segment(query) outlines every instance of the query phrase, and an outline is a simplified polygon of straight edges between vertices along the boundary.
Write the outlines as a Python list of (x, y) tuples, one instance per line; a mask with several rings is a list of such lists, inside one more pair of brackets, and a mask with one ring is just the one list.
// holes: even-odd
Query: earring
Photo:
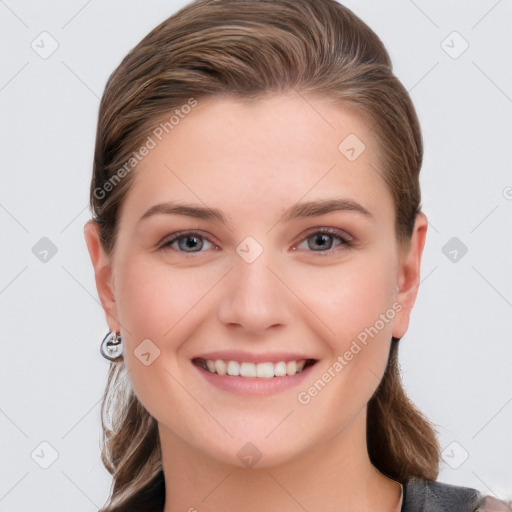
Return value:
[(120, 333), (110, 332), (104, 337), (100, 347), (100, 352), (103, 357), (111, 361), (115, 362), (121, 358), (123, 354), (123, 350), (122, 339)]

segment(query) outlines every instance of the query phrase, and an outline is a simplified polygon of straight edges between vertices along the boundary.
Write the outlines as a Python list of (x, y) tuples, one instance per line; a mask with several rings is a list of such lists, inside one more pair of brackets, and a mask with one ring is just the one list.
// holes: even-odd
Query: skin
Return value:
[[(384, 374), (392, 335), (400, 339), (406, 332), (419, 285), (421, 260), (427, 229), (427, 217), (419, 213), (409, 246), (398, 245), (394, 229), (395, 215), (392, 197), (379, 172), (379, 149), (365, 121), (354, 111), (331, 104), (325, 99), (292, 93), (272, 96), (249, 106), (228, 98), (204, 100), (140, 162), (135, 171), (135, 182), (121, 209), (118, 237), (113, 255), (107, 255), (100, 244), (96, 225), (91, 221), (85, 225), (84, 234), (94, 269), (97, 289), (110, 330), (122, 333), (126, 363), (137, 397), (158, 422), (167, 495), (165, 512), (193, 510), (208, 511), (377, 511), (399, 511), (400, 485), (380, 472), (369, 461), (366, 440), (366, 406)], [(257, 353), (283, 351), (300, 352), (318, 359), (310, 377), (299, 386), (265, 397), (244, 397), (220, 390), (208, 383), (191, 364), (191, 358), (206, 351), (231, 349)], [(297, 393), (310, 387), (349, 348), (358, 335), (396, 304), (403, 307), (308, 404), (298, 403)], [(372, 212), (372, 220), (355, 211), (333, 211), (321, 216), (278, 222), (281, 211), (293, 203), (329, 197), (348, 197)], [(226, 215), (227, 223), (175, 215), (155, 215), (139, 223), (138, 219), (153, 205), (172, 200), (218, 208)], [(192, 229), (202, 231), (197, 253), (176, 241), (170, 248), (157, 248), (175, 232)], [(367, 148), (355, 161), (349, 161), (337, 148), (349, 134), (356, 134)], [(316, 246), (315, 228), (334, 227), (351, 236), (355, 245), (344, 247), (336, 237), (327, 238), (324, 246)], [(249, 235), (263, 247), (263, 253), (251, 264), (239, 256), (235, 249)], [(149, 366), (142, 364), (133, 351), (148, 337), (161, 353)], [(256, 446), (262, 456), (254, 467), (246, 467), (236, 455), (248, 441)]]

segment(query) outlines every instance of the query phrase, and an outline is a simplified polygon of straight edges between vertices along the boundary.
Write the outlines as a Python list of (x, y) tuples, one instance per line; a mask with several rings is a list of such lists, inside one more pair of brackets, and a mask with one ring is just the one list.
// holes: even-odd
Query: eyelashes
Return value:
[[(209, 241), (207, 237), (200, 233), (195, 231), (186, 231), (184, 232), (180, 232), (172, 236), (172, 238), (165, 242), (159, 247), (162, 249), (168, 249), (173, 250), (172, 245), (177, 241), (190, 239), (194, 238), (202, 240), (206, 240), (213, 245), (211, 241)], [(193, 251), (190, 253), (176, 249), (173, 249), (178, 252), (182, 252), (186, 254), (191, 254), (199, 252), (205, 252), (203, 251)]]
[[(308, 247), (307, 241), (314, 239), (311, 245), (320, 244), (319, 250), (313, 249), (306, 249), (306, 252), (310, 252), (320, 254), (330, 254), (339, 251), (340, 249), (331, 249), (336, 243), (329, 244), (328, 239), (325, 243), (326, 238), (338, 241), (338, 247), (345, 250), (355, 245), (353, 238), (342, 230), (331, 228), (318, 228), (306, 234), (297, 245), (300, 246), (305, 242)], [(211, 245), (214, 250), (218, 250), (218, 246), (212, 242), (202, 233), (198, 231), (183, 231), (174, 234), (160, 245), (159, 249), (173, 251), (187, 255), (204, 253), (204, 241)], [(322, 250), (322, 243), (323, 247), (327, 246), (327, 250)], [(192, 245), (187, 243), (193, 240)], [(177, 248), (172, 246), (177, 244)], [(190, 251), (185, 249), (193, 249)]]
[[(337, 229), (331, 228), (320, 228), (313, 231), (306, 235), (306, 237), (301, 241), (306, 241), (318, 235), (330, 237), (336, 239), (340, 242), (340, 247), (352, 247), (354, 243), (353, 238), (341, 231)], [(310, 252), (333, 252), (331, 251), (317, 251), (313, 250)]]

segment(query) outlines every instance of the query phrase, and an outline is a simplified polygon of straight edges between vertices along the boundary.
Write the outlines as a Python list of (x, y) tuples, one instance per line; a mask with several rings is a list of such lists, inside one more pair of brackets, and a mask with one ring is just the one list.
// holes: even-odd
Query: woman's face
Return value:
[[(290, 94), (271, 97), (248, 106), (229, 99), (203, 100), (162, 137), (151, 136), (155, 144), (134, 170), (135, 180), (120, 212), (118, 237), (112, 261), (103, 256), (95, 261), (98, 288), (111, 330), (120, 330), (124, 341), (124, 357), (136, 394), (149, 412), (158, 420), (161, 435), (171, 442), (198, 451), (219, 461), (240, 466), (248, 464), (246, 456), (261, 457), (259, 467), (282, 463), (333, 438), (363, 413), (385, 370), (392, 335), (401, 338), (407, 329), (408, 317), (416, 292), (409, 290), (407, 304), (397, 291), (407, 276), (395, 236), (395, 213), (391, 195), (381, 176), (376, 142), (366, 123), (357, 114), (318, 98)], [(85, 235), (91, 252), (93, 235)]]

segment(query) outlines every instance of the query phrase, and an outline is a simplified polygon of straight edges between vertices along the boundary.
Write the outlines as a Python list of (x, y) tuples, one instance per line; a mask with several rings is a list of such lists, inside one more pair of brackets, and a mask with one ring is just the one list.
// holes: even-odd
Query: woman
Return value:
[(393, 74), (389, 56), (378, 37), (349, 10), (333, 0), (228, 1), (200, 0), (192, 3), (154, 29), (126, 57), (109, 79), (100, 106), (91, 192), (92, 220), (85, 225), (85, 237), (94, 268), (97, 288), (110, 331), (102, 342), (102, 353), (112, 361), (103, 407), (103, 463), (114, 476), (112, 495), (103, 511), (331, 510), (346, 511), (484, 510), (489, 501), (474, 489), (436, 482), (441, 454), (433, 427), (404, 394), (397, 365), (399, 339), (405, 334), (418, 289), (427, 222), (420, 206), (419, 174), (423, 153), (420, 126), (408, 93)]

